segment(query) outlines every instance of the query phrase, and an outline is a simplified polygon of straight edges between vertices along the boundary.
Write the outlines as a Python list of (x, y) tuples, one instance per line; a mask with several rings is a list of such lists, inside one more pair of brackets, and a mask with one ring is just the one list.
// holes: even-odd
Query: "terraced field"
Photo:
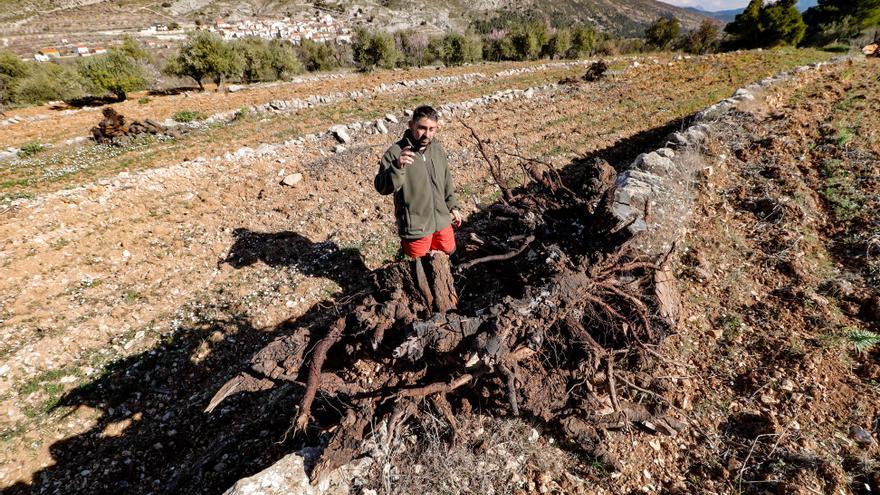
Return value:
[[(228, 122), (202, 126), (176, 140), (144, 142), (123, 150), (63, 143), (84, 133), (99, 120), (97, 111), (60, 112), (43, 107), (17, 111), (23, 122), (3, 128), (0, 146), (18, 146), (31, 140), (56, 146), (41, 154), (0, 164), (0, 194), (5, 195), (0, 228), (0, 351), (4, 365), (0, 366), (0, 482), (16, 494), (37, 487), (46, 493), (148, 491), (150, 486), (182, 482), (173, 471), (191, 461), (195, 451), (216, 447), (227, 420), (208, 423), (198, 412), (230, 369), (295, 319), (358, 292), (371, 270), (395, 257), (397, 249), (389, 200), (374, 193), (371, 182), (379, 155), (403, 128), (404, 110), (421, 103), (449, 105), (439, 131), (454, 170), (458, 194), (472, 214), (476, 203), (493, 202), (498, 194), (477, 157), (460, 118), (495, 142), (518, 142), (521, 150), (562, 167), (589, 157), (603, 157), (619, 166), (679, 126), (692, 114), (750, 82), (799, 65), (831, 58), (821, 51), (775, 50), (675, 59), (668, 55), (613, 59), (611, 77), (600, 82), (556, 86), (558, 80), (583, 73), (584, 65), (491, 64), (451, 69), (382, 72), (253, 88), (225, 95), (210, 93), (152, 97), (144, 104), (137, 95), (114, 108), (129, 117), (164, 119), (183, 108), (213, 114), (280, 100), (342, 93), (342, 99), (292, 111), (252, 112)], [(275, 446), (258, 460), (214, 473), (207, 491), (220, 491), (282, 450)], [(353, 123), (353, 141), (341, 147), (327, 131), (331, 125)], [(300, 172), (304, 179), (293, 188), (279, 184), (282, 177)], [(451, 77), (420, 85), (401, 84), (437, 76)], [(375, 121), (382, 120), (390, 135), (376, 130)], [(86, 449), (95, 454), (87, 459), (76, 454)]]

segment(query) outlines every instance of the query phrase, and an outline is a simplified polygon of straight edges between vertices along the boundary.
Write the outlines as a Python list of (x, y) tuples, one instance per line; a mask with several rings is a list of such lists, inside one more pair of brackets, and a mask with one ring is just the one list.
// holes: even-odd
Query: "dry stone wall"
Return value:
[(670, 251), (675, 241), (682, 238), (690, 222), (692, 211), (694, 177), (704, 160), (703, 155), (705, 141), (713, 132), (713, 121), (733, 109), (742, 102), (754, 100), (756, 94), (773, 85), (790, 79), (798, 73), (816, 69), (829, 63), (837, 63), (845, 59), (839, 58), (828, 62), (819, 62), (793, 69), (748, 85), (735, 91), (732, 96), (710, 106), (696, 114), (690, 126), (683, 130), (670, 135), (665, 146), (639, 155), (628, 168), (618, 174), (609, 207), (610, 212), (621, 228), (625, 228), (632, 234), (640, 234), (635, 246), (645, 255), (659, 255)]

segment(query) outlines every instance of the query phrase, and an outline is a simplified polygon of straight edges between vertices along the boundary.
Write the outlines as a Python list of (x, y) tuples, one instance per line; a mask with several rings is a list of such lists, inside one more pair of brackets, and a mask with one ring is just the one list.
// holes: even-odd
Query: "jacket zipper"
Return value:
[(434, 221), (434, 226), (431, 231), (431, 235), (432, 234), (437, 231), (436, 208), (436, 200), (434, 194), (433, 181), (434, 183), (434, 174), (433, 161), (431, 161), (431, 165), (429, 169), (428, 165), (428, 161), (426, 155), (428, 150), (426, 148), (425, 153), (422, 153), (422, 157), (425, 164), (427, 177), (428, 181), (428, 191), (431, 196), (432, 200), (432, 218)]

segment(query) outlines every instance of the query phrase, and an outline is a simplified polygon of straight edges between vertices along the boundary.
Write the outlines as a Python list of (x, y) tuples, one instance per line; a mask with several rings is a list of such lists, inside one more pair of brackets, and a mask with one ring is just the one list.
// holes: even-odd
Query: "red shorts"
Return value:
[(400, 239), (404, 253), (411, 258), (418, 258), (424, 256), (431, 250), (438, 250), (450, 254), (455, 250), (455, 240), (453, 230), (451, 226), (447, 227), (423, 238), (415, 240)]

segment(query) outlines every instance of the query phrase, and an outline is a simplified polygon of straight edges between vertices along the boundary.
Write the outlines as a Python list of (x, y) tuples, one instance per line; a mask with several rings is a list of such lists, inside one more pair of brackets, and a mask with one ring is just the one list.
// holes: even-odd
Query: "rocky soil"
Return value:
[[(350, 142), (343, 144), (327, 123), (321, 132), (206, 156), (160, 168), (109, 176), (73, 189), (48, 193), (4, 206), (2, 314), (3, 364), (0, 368), (4, 434), (1, 473), (9, 492), (222, 492), (242, 476), (256, 472), (295, 448), (294, 438), (277, 444), (290, 424), (294, 402), (291, 387), (239, 399), (208, 417), (200, 413), (219, 385), (238, 372), (244, 360), (276, 335), (300, 326), (326, 326), (335, 309), (367, 287), (370, 272), (396, 256), (390, 205), (371, 190), (376, 159), (406, 118), (399, 109), (375, 107), (372, 119), (347, 126)], [(761, 163), (763, 144), (737, 144), (758, 135), (793, 158), (810, 149), (812, 163), (826, 158), (846, 164), (852, 153), (878, 153), (870, 73), (878, 68), (861, 62), (801, 74), (770, 92), (756, 105), (719, 122), (698, 189), (697, 221), (678, 271), (685, 281), (686, 324), (664, 344), (664, 351), (681, 363), (658, 363), (630, 399), (651, 402), (660, 394), (700, 425), (672, 438), (639, 431), (610, 445), (626, 468), (616, 474), (580, 461), (579, 479), (612, 492), (648, 486), (713, 491), (736, 487), (747, 492), (779, 478), (802, 452), (813, 470), (795, 489), (814, 479), (853, 491), (871, 479), (876, 440), (862, 447), (853, 436), (874, 435), (876, 390), (868, 373), (877, 351), (853, 352), (849, 344), (852, 329), (877, 330), (870, 318), (871, 270), (854, 277), (774, 275), (778, 256), (794, 258), (804, 241), (768, 260), (758, 239), (784, 224), (749, 219), (749, 182), (769, 178), (749, 175), (739, 163)], [(515, 134), (522, 148), (564, 167), (574, 158), (602, 156), (620, 168), (681, 125), (681, 118), (796, 61), (765, 54), (759, 67), (745, 54), (633, 67), (605, 82), (563, 87), (485, 98), (470, 107), (447, 107), (442, 136), (454, 166), (460, 197), (487, 204), (498, 200), (498, 191), (477, 159), (466, 130), (451, 117), (459, 114), (493, 140), (510, 143)], [(843, 224), (832, 216), (812, 226), (803, 239), (829, 244), (833, 253), (858, 230), (850, 251), (820, 261), (849, 274), (871, 259), (849, 259), (847, 253), (872, 253), (871, 217), (835, 235), (829, 232)], [(806, 165), (794, 166), (804, 176), (803, 201), (824, 216), (840, 202)], [(777, 356), (784, 335), (814, 362), (792, 369)], [(831, 300), (824, 290), (841, 277), (852, 285), (854, 297)], [(875, 187), (876, 160), (864, 159), (858, 187)], [(493, 254), (476, 242), (465, 227), (458, 240), (471, 255)], [(810, 403), (800, 414), (817, 414), (814, 423), (790, 414), (793, 393)], [(741, 419), (767, 416), (768, 426), (755, 433), (738, 430)], [(835, 398), (804, 390), (818, 377)], [(835, 145), (842, 132), (847, 146), (840, 153), (814, 144)], [(839, 125), (841, 102), (848, 102), (845, 127)], [(826, 312), (838, 319), (817, 320), (812, 311)], [(368, 90), (353, 78), (346, 91)], [(816, 115), (829, 120), (834, 132), (816, 122)], [(741, 375), (751, 369), (768, 371), (750, 378)]]

